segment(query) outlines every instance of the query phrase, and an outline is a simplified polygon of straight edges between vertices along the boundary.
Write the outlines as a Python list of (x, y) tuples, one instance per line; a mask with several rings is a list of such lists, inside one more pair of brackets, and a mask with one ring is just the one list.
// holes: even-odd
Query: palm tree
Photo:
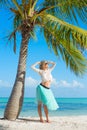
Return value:
[[(86, 63), (87, 63), (86, 59), (83, 54), (82, 51), (87, 48), (87, 31), (71, 24), (74, 22), (78, 24), (78, 16), (85, 23), (87, 23), (86, 11), (87, 9), (87, 0), (59, 0), (42, 0), (42, 2), (38, 0), (3, 0), (3, 7), (8, 10), (13, 14), (13, 21), (14, 29), (10, 36), (9, 35), (9, 40), (13, 38), (14, 40), (14, 52), (16, 52), (16, 41), (17, 33), (20, 33), (22, 38), (21, 40), (21, 44), (19, 60), (16, 78), (14, 84), (12, 92), (7, 104), (4, 115), (4, 118), (10, 120), (14, 120), (19, 116), (22, 106), (24, 94), (24, 87), (26, 68), (26, 62), (28, 47), (29, 40), (30, 38), (35, 36), (35, 31), (34, 29), (36, 26), (40, 28), (45, 38), (48, 45), (49, 49), (53, 49), (54, 53), (58, 56), (61, 56), (62, 58), (65, 62), (67, 67), (68, 67), (77, 75), (83, 75), (86, 71), (87, 67)], [(2, 0), (0, 0), (0, 3), (2, 3)]]

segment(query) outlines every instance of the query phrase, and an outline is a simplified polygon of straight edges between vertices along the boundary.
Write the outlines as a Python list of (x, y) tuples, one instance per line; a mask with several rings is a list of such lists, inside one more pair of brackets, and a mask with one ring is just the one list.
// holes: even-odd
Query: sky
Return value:
[[(53, 51), (48, 49), (48, 47), (43, 35), (40, 31), (39, 33), (39, 28), (36, 28), (36, 34), (37, 38), (36, 40), (32, 39), (29, 42), (28, 50), (28, 54), (26, 68), (25, 88), (25, 97), (35, 97), (36, 88), (37, 86), (41, 81), (39, 74), (38, 74), (31, 69), (31, 65), (36, 62), (39, 61), (43, 60), (47, 60), (56, 62), (56, 66), (52, 72), (53, 80), (51, 87), (55, 97), (71, 97), (75, 98), (80, 97), (87, 97), (87, 74), (82, 77), (78, 77), (72, 72), (68, 69), (62, 59), (58, 57), (56, 57)], [(18, 35), (17, 42), (17, 50), (16, 54), (14, 54), (13, 49), (13, 43), (7, 40), (7, 37), (10, 32), (11, 34), (12, 26), (12, 22), (13, 21), (9, 20), (10, 14), (4, 10), (2, 10), (2, 12), (0, 15), (0, 97), (9, 97), (11, 93), (12, 88), (15, 80), (17, 69), (18, 62), (19, 56), (20, 46), (21, 40), (20, 35)], [(86, 25), (84, 24), (79, 20), (79, 26), (82, 28), (87, 29)]]

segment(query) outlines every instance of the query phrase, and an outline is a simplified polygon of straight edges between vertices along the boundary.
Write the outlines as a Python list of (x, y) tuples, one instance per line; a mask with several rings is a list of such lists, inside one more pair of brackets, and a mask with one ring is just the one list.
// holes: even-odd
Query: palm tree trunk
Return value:
[(15, 82), (13, 88), (12, 92), (7, 104), (4, 114), (4, 118), (10, 120), (15, 120), (19, 115), (22, 107), (24, 94), (24, 86), (25, 78), (26, 66), (26, 62), (28, 47), (28, 42), (30, 35), (29, 37), (29, 34), (27, 38), (26, 35), (22, 37), (22, 41), (21, 45), (20, 54), (18, 68)]

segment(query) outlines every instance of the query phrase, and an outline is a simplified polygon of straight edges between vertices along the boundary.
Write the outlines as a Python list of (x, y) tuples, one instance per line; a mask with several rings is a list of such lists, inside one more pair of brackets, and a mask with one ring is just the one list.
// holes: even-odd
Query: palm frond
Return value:
[(32, 4), (33, 0), (30, 0), (28, 3), (28, 15), (31, 16), (31, 12)]
[(38, 1), (39, 0), (35, 0), (32, 6), (32, 10), (34, 10), (36, 5)]
[(67, 66), (68, 67), (70, 67), (71, 71), (73, 71), (75, 74), (80, 76), (81, 75), (82, 75), (87, 72), (87, 60), (82, 54), (80, 51), (81, 50), (79, 50), (74, 46), (73, 46), (71, 42), (70, 46), (66, 46), (67, 42), (68, 41), (61, 40), (62, 44), (61, 45), (60, 43), (58, 48), (61, 54), (61, 55)]
[(34, 30), (30, 32), (30, 36), (35, 40), (37, 40), (36, 34), (35, 34)]
[(20, 6), (17, 2), (17, 0), (12, 0), (13, 3), (16, 7), (21, 15), (22, 18), (24, 18), (23, 12)]
[(15, 8), (10, 8), (11, 11), (17, 15), (20, 15), (19, 11), (14, 9)]
[(0, 0), (0, 7), (3, 8), (9, 8), (10, 6), (10, 1), (8, 0)]
[(59, 6), (53, 9), (47, 11), (50, 12), (50, 13), (55, 15), (59, 17), (64, 20), (65, 20), (65, 19), (69, 21), (74, 21), (72, 22), (76, 21), (78, 23), (77, 15), (78, 16), (79, 16), (83, 22), (87, 24), (87, 0), (45, 0), (44, 3), (44, 8), (47, 8), (45, 7), (57, 5)]
[(13, 43), (13, 50), (15, 54), (16, 52), (16, 39), (17, 31), (19, 31), (21, 27), (21, 24), (19, 27), (18, 25), (16, 29), (14, 29), (14, 30), (9, 36), (8, 40), (10, 41), (12, 38), (14, 42)]
[(26, 0), (22, 0), (22, 4), (23, 6), (26, 2)]
[(87, 48), (87, 31), (73, 25), (69, 24), (68, 23), (63, 21), (60, 19), (59, 19), (56, 17), (47, 13), (42, 13), (40, 17), (41, 17), (42, 21), (42, 22), (45, 26), (49, 26), (51, 27), (51, 31), (55, 33), (55, 31), (57, 35), (59, 40), (62, 39), (66, 39), (66, 41), (71, 41), (73, 44), (82, 48)]
[(32, 13), (35, 11), (35, 7), (38, 1), (39, 0), (33, 0), (35, 1), (31, 0), (30, 0), (28, 6), (28, 14), (31, 18), (32, 17)]
[(9, 1), (10, 0), (0, 0), (0, 3), (5, 3)]
[(16, 34), (15, 32), (13, 36), (14, 41), (14, 45), (13, 48), (15, 54), (16, 52)]
[(63, 60), (65, 61), (67, 68), (68, 66), (71, 70), (72, 71), (77, 75), (79, 75), (79, 76), (84, 74), (86, 72), (87, 68), (87, 61), (78, 48), (75, 47), (72, 42), (70, 43), (67, 42), (69, 41), (62, 39), (59, 40), (58, 37), (58, 35), (55, 30), (55, 34), (48, 25), (48, 28), (47, 26), (46, 26), (44, 26), (44, 34), (49, 48), (52, 49), (53, 49), (54, 53), (58, 56), (59, 56), (61, 55)]
[(20, 15), (18, 14), (16, 14), (13, 20), (13, 24), (14, 30), (19, 27), (22, 23), (22, 20)]

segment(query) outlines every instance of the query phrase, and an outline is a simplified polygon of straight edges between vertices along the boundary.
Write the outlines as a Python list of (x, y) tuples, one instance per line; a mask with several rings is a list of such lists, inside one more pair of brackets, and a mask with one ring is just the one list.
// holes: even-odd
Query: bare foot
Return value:
[(45, 121), (48, 123), (51, 123), (51, 121), (49, 120)]
[(40, 119), (40, 122), (44, 123), (45, 121), (42, 119)]

